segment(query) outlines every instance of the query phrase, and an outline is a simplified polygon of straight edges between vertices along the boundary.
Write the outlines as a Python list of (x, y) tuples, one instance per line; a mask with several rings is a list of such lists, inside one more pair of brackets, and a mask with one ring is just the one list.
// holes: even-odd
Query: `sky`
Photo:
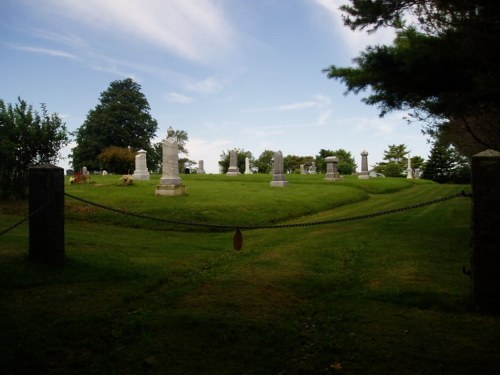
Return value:
[[(218, 173), (221, 153), (236, 148), (248, 151), (256, 158), (265, 150), (282, 151), (283, 155), (314, 156), (322, 149), (336, 150), (341, 148), (351, 152), (359, 168), (362, 150), (367, 150), (369, 166), (380, 162), (389, 145), (405, 144), (413, 156), (428, 157), (430, 148), (419, 124), (407, 124), (404, 112), (393, 112), (380, 119), (378, 107), (365, 105), (361, 100), (367, 93), (345, 95), (345, 86), (340, 82), (328, 79), (323, 70), (331, 65), (352, 66), (352, 59), (369, 45), (391, 44), (394, 36), (389, 29), (369, 35), (364, 32), (353, 32), (343, 25), (339, 7), (345, 0), (0, 0), (0, 99), (15, 104), (19, 96), (39, 110), (39, 103), (45, 103), (49, 113), (59, 113), (70, 131), (75, 131), (83, 124), (89, 111), (98, 106), (100, 94), (107, 89), (112, 81), (132, 78), (139, 84), (151, 107), (150, 113), (159, 123), (156, 141), (166, 138), (167, 127), (187, 131), (189, 140), (186, 146), (190, 160), (203, 160), (206, 173)], [(62, 149), (63, 159), (57, 164), (66, 169), (72, 165), (68, 156), (75, 142)]]

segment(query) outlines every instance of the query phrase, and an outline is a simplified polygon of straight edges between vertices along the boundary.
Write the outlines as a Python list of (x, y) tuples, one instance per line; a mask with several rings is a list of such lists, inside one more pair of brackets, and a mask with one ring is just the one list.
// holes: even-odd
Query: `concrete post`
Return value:
[(500, 313), (500, 193), (500, 152), (492, 150), (487, 150), (472, 157), (472, 188), (473, 192), (472, 221), (473, 236), (471, 247), (472, 295), (474, 302), (479, 310), (487, 312)]
[(30, 258), (47, 262), (59, 261), (63, 259), (65, 254), (64, 211), (64, 169), (51, 165), (44, 165), (30, 168), (29, 173), (29, 211), (30, 215), (43, 206), (48, 205), (29, 218), (29, 254)]

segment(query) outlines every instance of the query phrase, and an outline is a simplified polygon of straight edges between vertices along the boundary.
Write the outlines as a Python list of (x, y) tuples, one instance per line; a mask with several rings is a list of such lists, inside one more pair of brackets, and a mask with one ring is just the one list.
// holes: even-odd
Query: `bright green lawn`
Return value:
[[(66, 264), (58, 266), (44, 266), (27, 261), (27, 226), (22, 226), (0, 238), (0, 363), (4, 373), (113, 374), (495, 374), (500, 373), (500, 318), (476, 314), (468, 301), (470, 282), (461, 269), (469, 264), (470, 198), (461, 197), (426, 207), (359, 221), (305, 227), (243, 231), (244, 245), (241, 252), (232, 250), (232, 232), (207, 233), (204, 229), (183, 227), (183, 231), (163, 231), (163, 224), (120, 216), (67, 199)], [(130, 187), (115, 186), (116, 176), (97, 177), (94, 184), (67, 186), (67, 192), (91, 200), (155, 216), (210, 223), (255, 224), (322, 221), (392, 209), (457, 193), (468, 186), (442, 185), (397, 179), (358, 180), (350, 177), (339, 183), (324, 181), (321, 176), (289, 176), (288, 188), (269, 188), (270, 176), (192, 176), (182, 176), (190, 194), (183, 197), (155, 197), (155, 180)], [(0, 206), (0, 230), (22, 217), (26, 210), (25, 203), (11, 203)]]

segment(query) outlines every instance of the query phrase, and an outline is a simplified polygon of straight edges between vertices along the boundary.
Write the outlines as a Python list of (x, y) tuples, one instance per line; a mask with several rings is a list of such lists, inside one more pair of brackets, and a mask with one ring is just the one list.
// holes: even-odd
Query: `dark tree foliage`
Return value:
[(136, 150), (126, 147), (110, 146), (103, 150), (102, 154), (99, 154), (98, 159), (103, 170), (107, 170), (109, 172), (120, 174), (131, 174), (134, 172), (135, 164), (135, 160)]
[(102, 168), (97, 157), (109, 146), (126, 147), (130, 146), (137, 150), (144, 149), (152, 158), (155, 152), (151, 142), (158, 128), (157, 122), (150, 114), (150, 105), (141, 90), (141, 86), (128, 77), (124, 80), (113, 81), (106, 91), (102, 92), (99, 99), (100, 103), (92, 110), (88, 114), (84, 124), (76, 131), (76, 141), (77, 145), (73, 150), (73, 167), (78, 170), (85, 166), (90, 170), (98, 170)]
[[(237, 165), (240, 173), (245, 173), (245, 160), (248, 156), (251, 170), (254, 165), (255, 161), (253, 156), (251, 152), (243, 149), (237, 149)], [(227, 150), (227, 154), (224, 150), (220, 156), (219, 164), (222, 168), (222, 173), (227, 173), (229, 168), (230, 160), (230, 150)]]
[[(449, 124), (460, 127), (462, 133), (467, 133), (471, 142), (481, 149), (488, 148), (500, 148), (500, 113), (498, 106), (500, 99), (500, 78), (496, 55), (500, 39), (500, 2), (488, 0), (351, 0), (350, 5), (343, 6), (345, 24), (353, 29), (366, 29), (371, 32), (385, 26), (397, 28), (397, 36), (392, 46), (371, 46), (354, 59), (355, 67), (344, 68), (333, 65), (325, 70), (329, 78), (338, 79), (346, 85), (348, 92), (358, 93), (370, 89), (368, 96), (363, 99), (367, 104), (380, 106), (381, 115), (393, 110), (410, 110), (417, 119), (428, 119), (434, 127)], [(455, 139), (461, 138), (455, 134)]]
[(300, 174), (300, 165), (304, 165), (304, 169), (307, 170), (311, 165), (314, 160), (314, 156), (304, 156), (290, 155), (285, 156), (283, 161), (285, 173), (294, 174)]
[(423, 175), (424, 179), (429, 179), (441, 183), (470, 183), (470, 160), (466, 157), (460, 154), (452, 144), (444, 137), (438, 137), (433, 144)]
[(408, 162), (408, 151), (405, 144), (401, 144), (399, 145), (389, 145), (387, 150), (384, 151), (384, 155), (383, 159), (384, 161), (377, 164), (374, 169), (376, 172), (381, 173), (388, 177), (400, 177), (404, 176), (407, 168)]
[(65, 125), (58, 114), (48, 114), (45, 104), (41, 103), (41, 115), (24, 101), (20, 97), (15, 105), (5, 103), (0, 98), (0, 199), (15, 199), (28, 197), (28, 174), (30, 166), (57, 162), (59, 151), (69, 142), (68, 133)]
[(271, 173), (272, 167), (272, 160), (274, 156), (274, 152), (270, 150), (264, 150), (254, 163), (258, 173), (263, 173), (267, 174)]

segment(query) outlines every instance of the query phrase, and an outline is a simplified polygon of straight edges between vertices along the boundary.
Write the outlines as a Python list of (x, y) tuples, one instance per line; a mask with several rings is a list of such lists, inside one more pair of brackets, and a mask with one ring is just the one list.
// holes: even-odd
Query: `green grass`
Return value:
[[(120, 216), (66, 198), (66, 263), (58, 266), (36, 264), (27, 259), (27, 226), (21, 226), (0, 238), (0, 366), (6, 374), (37, 373), (72, 374), (88, 373), (217, 374), (495, 374), (500, 372), (500, 318), (476, 314), (469, 303), (470, 281), (460, 270), (469, 264), (470, 198), (460, 198), (404, 212), (352, 222), (303, 227), (244, 231), (244, 247), (239, 253), (232, 249), (232, 232), (209, 233), (199, 228), (184, 228), (180, 231), (163, 230), (158, 223)], [(241, 176), (236, 178), (214, 175), (182, 176), (190, 194), (183, 197), (156, 197), (153, 192), (157, 179), (127, 187), (115, 186), (116, 176), (96, 177), (94, 184), (67, 186), (65, 191), (87, 199), (159, 217), (209, 223), (256, 224), (321, 221), (397, 208), (453, 194), (469, 187), (394, 179), (358, 180), (347, 175), (343, 182), (327, 182), (319, 176), (289, 176), (288, 188), (269, 188), (270, 176)], [(26, 203), (3, 203), (0, 209), (0, 230), (23, 217), (26, 211)]]

